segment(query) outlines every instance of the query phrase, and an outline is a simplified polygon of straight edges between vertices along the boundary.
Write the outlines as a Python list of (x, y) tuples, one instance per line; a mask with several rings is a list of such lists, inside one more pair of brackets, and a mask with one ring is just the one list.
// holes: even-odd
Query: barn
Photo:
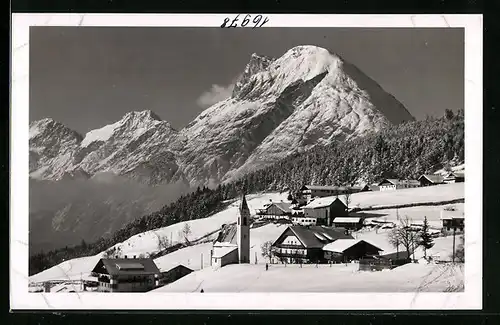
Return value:
[(337, 217), (333, 219), (333, 226), (337, 228), (338, 227), (346, 229), (354, 230), (358, 230), (363, 227), (363, 222), (362, 218), (358, 217), (350, 216), (346, 216), (348, 217)]
[(444, 182), (444, 177), (440, 175), (430, 174), (425, 174), (421, 176), (420, 176), (418, 180), (420, 182), (420, 186), (430, 186), (434, 185), (443, 184)]
[(181, 264), (176, 265), (168, 269), (162, 271), (159, 277), (159, 285), (162, 286), (173, 282), (193, 272), (193, 270)]
[(288, 219), (292, 212), (291, 209), (292, 204), (291, 203), (281, 202), (272, 202), (263, 209), (258, 210), (259, 216), (260, 217), (264, 218), (277, 219), (286, 218)]
[(349, 262), (355, 260), (359, 260), (363, 258), (372, 256), (377, 255), (383, 250), (376, 246), (364, 240), (354, 239), (339, 239), (335, 241), (324, 246), (323, 249), (325, 255), (325, 259), (334, 262)]
[(304, 212), (304, 217), (310, 219), (314, 220), (313, 225), (322, 225), (331, 226), (334, 218), (336, 217), (345, 215), (347, 212), (347, 206), (344, 201), (344, 198), (338, 197), (326, 197), (324, 198), (317, 198), (312, 201), (307, 205), (302, 208)]

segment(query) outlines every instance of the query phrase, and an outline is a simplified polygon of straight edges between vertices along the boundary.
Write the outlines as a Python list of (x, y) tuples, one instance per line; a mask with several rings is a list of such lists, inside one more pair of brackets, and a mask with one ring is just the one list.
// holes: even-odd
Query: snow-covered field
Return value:
[[(457, 183), (430, 187), (382, 192), (369, 192), (353, 194), (351, 206), (357, 202), (362, 202), (361, 206), (388, 205), (394, 205), (421, 202), (432, 202), (450, 200), (463, 197), (463, 183)], [(158, 236), (166, 236), (172, 239), (174, 243), (180, 241), (179, 233), (187, 222), (182, 222), (177, 224), (136, 235), (123, 242), (116, 245), (121, 248), (122, 253), (131, 256), (158, 252)], [(62, 263), (30, 277), (30, 282), (40, 282), (52, 280), (76, 280), (87, 277), (100, 258), (102, 253), (93, 256), (78, 258)], [(203, 265), (208, 267), (211, 244), (205, 243), (182, 249), (154, 260), (161, 270), (165, 270), (179, 263), (183, 264), (195, 270), (201, 269), (201, 260), (203, 255)], [(195, 240), (219, 229), (221, 225), (235, 222), (239, 201), (236, 201), (226, 209), (208, 218), (189, 221), (191, 231), (190, 240)], [(270, 240), (274, 241), (287, 226), (271, 224), (251, 230), (251, 262), (254, 263), (256, 255), (258, 263), (264, 263), (260, 247), (263, 242)], [(439, 218), (439, 212), (444, 206), (423, 206), (417, 207), (398, 209), (399, 216), (407, 215), (416, 221), (423, 220), (424, 215), (434, 224)], [(247, 200), (251, 213), (255, 215), (255, 210), (260, 208), (271, 200), (275, 202), (287, 199), (287, 193), (266, 193), (262, 194), (247, 195)], [(387, 236), (384, 231), (359, 232), (358, 238), (370, 240), (388, 253), (396, 251), (387, 241)], [(432, 248), (437, 252), (430, 254), (450, 255), (452, 248), (452, 237), (435, 238), (436, 245)], [(386, 209), (384, 210), (369, 211), (369, 213), (378, 214), (390, 221), (396, 220), (396, 209)], [(463, 204), (453, 204), (457, 209), (463, 211)]]
[[(440, 221), (441, 212), (445, 208), (453, 208), (456, 210), (450, 213), (457, 215), (463, 215), (465, 206), (464, 203), (457, 203), (455, 204), (432, 206), (419, 206), (407, 208), (393, 209), (386, 209), (367, 211), (367, 216), (382, 221), (394, 222), (397, 223), (397, 218), (405, 219), (407, 216), (412, 223), (422, 223), (426, 216), (430, 226), (436, 228), (441, 228), (442, 224), (441, 219)], [(474, 217), (481, 218), (480, 214), (477, 216), (467, 216), (467, 221), (474, 221)], [(363, 215), (363, 212), (359, 213)]]
[[(171, 235), (174, 243), (180, 240), (179, 233), (186, 223), (190, 223), (191, 231), (190, 240), (195, 240), (209, 233), (220, 229), (221, 225), (235, 222), (239, 201), (236, 201), (225, 210), (207, 218), (178, 223), (170, 226), (138, 234), (115, 246), (120, 247), (123, 254), (129, 256), (154, 253), (158, 251), (158, 236), (166, 236), (170, 239)], [(78, 280), (82, 275), (87, 277), (103, 254), (103, 252), (94, 256), (84, 257), (62, 262), (58, 265), (43, 271), (30, 277), (30, 282), (40, 282), (52, 280)], [(160, 271), (175, 263), (190, 264), (189, 268), (199, 269), (201, 265), (201, 254), (204, 254), (204, 263), (209, 263), (210, 249), (210, 244), (206, 243), (185, 248), (157, 259)], [(273, 239), (283, 231), (284, 226), (269, 225), (251, 230), (251, 254), (255, 255), (255, 251), (260, 252), (261, 237)], [(263, 194), (248, 195), (247, 200), (251, 213), (255, 215), (255, 209), (259, 209), (270, 200), (276, 201), (285, 200), (287, 193), (267, 193)]]
[(362, 208), (370, 208), (391, 206), (409, 204), (432, 202), (437, 202), (448, 201), (458, 199), (463, 199), (465, 196), (464, 187), (464, 183), (453, 183), (451, 184), (446, 184), (426, 187), (422, 187), (406, 189), (401, 189), (389, 191), (384, 191), (364, 192), (352, 194), (349, 208), (353, 208), (357, 207)]
[(319, 265), (316, 269), (315, 265), (305, 265), (301, 268), (297, 265), (272, 264), (266, 272), (264, 265), (242, 264), (237, 265), (229, 265), (216, 270), (208, 268), (190, 274), (166, 286), (157, 289), (152, 292), (198, 292), (202, 289), (206, 292), (413, 292), (420, 291), (441, 292), (453, 287), (460, 287), (463, 283), (463, 265), (441, 264), (409, 264), (391, 270), (375, 272), (359, 272), (356, 264)]
[[(389, 243), (388, 238), (389, 230), (384, 229), (376, 231), (375, 230), (367, 231), (362, 230), (353, 234), (354, 237), (358, 239), (362, 239), (369, 242), (383, 250), (382, 254), (387, 254), (394, 253), (398, 250)], [(434, 245), (431, 249), (427, 250), (427, 255), (432, 256), (435, 260), (444, 261), (451, 261), (451, 257), (453, 250), (453, 236), (447, 236), (445, 237), (441, 237), (433, 238)], [(420, 248), (415, 249), (415, 258), (419, 259), (423, 257), (425, 252)], [(460, 242), (459, 238), (457, 235), (455, 244), (456, 248)], [(405, 251), (404, 247), (400, 246), (398, 251)]]

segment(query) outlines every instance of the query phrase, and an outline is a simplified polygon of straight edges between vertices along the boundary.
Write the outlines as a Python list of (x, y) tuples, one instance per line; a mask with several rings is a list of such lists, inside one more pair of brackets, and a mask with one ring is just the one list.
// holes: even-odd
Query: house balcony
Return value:
[(306, 258), (308, 257), (307, 253), (294, 253), (276, 252), (273, 254), (277, 257), (282, 257), (299, 258)]
[(290, 244), (279, 244), (275, 246), (274, 247), (274, 248), (278, 248), (279, 250), (279, 248), (294, 249), (304, 249), (304, 247), (300, 245)]

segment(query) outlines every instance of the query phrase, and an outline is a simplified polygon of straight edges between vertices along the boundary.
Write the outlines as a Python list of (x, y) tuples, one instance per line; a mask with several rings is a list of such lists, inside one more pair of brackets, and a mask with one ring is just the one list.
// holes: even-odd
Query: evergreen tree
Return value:
[(426, 216), (424, 219), (424, 223), (421, 231), (419, 243), (419, 246), (422, 246), (424, 250), (424, 257), (427, 257), (427, 250), (433, 247), (434, 246), (433, 239), (429, 232), (429, 226)]

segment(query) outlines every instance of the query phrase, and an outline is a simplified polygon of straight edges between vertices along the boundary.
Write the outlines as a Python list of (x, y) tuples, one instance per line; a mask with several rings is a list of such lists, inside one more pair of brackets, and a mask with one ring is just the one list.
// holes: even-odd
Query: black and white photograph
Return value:
[[(23, 256), (17, 272), (24, 283), (21, 306), (31, 300), (46, 307), (74, 308), (70, 301), (111, 302), (116, 309), (122, 296), (129, 307), (140, 293), (143, 308), (149, 297), (172, 297), (155, 307), (188, 308), (188, 293), (201, 306), (211, 294), (225, 294), (213, 308), (233, 308), (243, 294), (280, 294), (282, 307), (290, 300), (295, 309), (301, 307), (294, 294), (332, 294), (315, 305), (356, 309), (369, 307), (410, 308), (417, 298), (422, 308), (480, 308), (481, 264), (481, 143), (468, 130), (481, 128), (481, 96), (481, 71), (480, 52), (472, 44), (481, 44), (481, 16), (463, 17), (453, 27), (453, 15), (447, 20), (411, 17), (413, 26), (370, 26), (366, 18), (353, 18), (360, 26), (336, 24), (335, 15), (305, 27), (298, 27), (281, 15), (274, 26), (272, 15), (243, 15), (251, 28), (221, 28), (225, 15), (210, 18), (208, 26), (168, 23), (174, 15), (163, 17), (164, 26), (92, 22), (92, 14), (57, 23), (58, 16), (23, 27), (29, 43), (13, 45), (13, 92), (13, 107), (17, 107), (20, 141), (16, 177), (21, 176), (18, 215), (10, 216), (24, 246), (10, 246)], [(24, 69), (16, 75), (16, 55), (24, 60)], [(473, 24), (473, 33), (463, 26), (462, 20)], [(265, 301), (254, 298), (251, 307)], [(314, 308), (314, 302), (308, 300), (305, 307)]]

